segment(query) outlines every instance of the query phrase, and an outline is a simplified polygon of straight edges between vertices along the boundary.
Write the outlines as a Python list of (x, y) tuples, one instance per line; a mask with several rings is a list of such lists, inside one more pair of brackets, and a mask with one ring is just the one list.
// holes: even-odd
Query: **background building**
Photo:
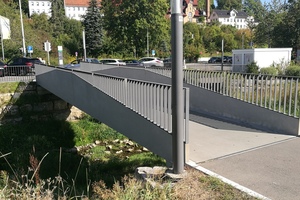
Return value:
[(235, 27), (238, 29), (247, 29), (248, 27), (248, 25), (247, 25), (249, 21), (254, 21), (254, 19), (252, 16), (248, 16), (248, 15), (246, 12), (242, 11), (237, 11), (234, 9), (230, 10), (213, 10), (213, 11), (210, 16), (210, 22), (219, 22), (223, 25), (230, 25)]
[[(78, 20), (82, 20), (82, 15), (85, 15), (87, 9), (89, 5), (89, 0), (64, 0), (65, 8), (65, 13), (68, 18)], [(35, 13), (39, 14), (44, 13), (51, 17), (51, 1), (49, 0), (30, 0), (28, 1), (29, 7), (29, 14), (30, 16)]]

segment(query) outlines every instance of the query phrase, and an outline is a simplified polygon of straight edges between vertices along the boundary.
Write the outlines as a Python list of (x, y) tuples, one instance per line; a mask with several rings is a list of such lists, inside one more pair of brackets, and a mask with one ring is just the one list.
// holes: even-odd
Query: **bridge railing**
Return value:
[[(184, 82), (202, 88), (234, 98), (268, 109), (287, 115), (299, 118), (300, 115), (299, 82), (300, 77), (277, 76), (265, 75), (261, 75), (227, 72), (205, 71), (186, 69), (183, 70), (184, 76)], [(147, 68), (147, 70), (169, 77), (171, 77), (171, 69), (161, 68)]]
[[(92, 73), (73, 70), (71, 72), (80, 77), (84, 78), (84, 80), (89, 80), (92, 85), (111, 97), (137, 113), (155, 124), (170, 133), (172, 132), (172, 121), (171, 98), (171, 85), (161, 84), (138, 80), (130, 79), (119, 77)], [(188, 140), (189, 108), (189, 88), (183, 88), (184, 92), (184, 107), (185, 117), (184, 121), (185, 133), (185, 139)]]

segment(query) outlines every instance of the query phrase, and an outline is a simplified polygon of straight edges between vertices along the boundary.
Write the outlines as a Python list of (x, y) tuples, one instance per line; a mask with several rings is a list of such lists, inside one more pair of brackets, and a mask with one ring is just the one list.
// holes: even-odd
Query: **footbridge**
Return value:
[[(151, 68), (123, 67), (82, 62), (78, 68), (70, 69), (41, 65), (36, 65), (36, 80), (39, 85), (66, 101), (133, 140), (158, 155), (166, 159), (168, 165), (172, 166), (172, 137), (171, 70), (163, 68)], [(190, 141), (189, 132), (190, 124), (196, 116), (204, 116), (229, 122), (261, 130), (290, 135), (299, 135), (299, 129), (298, 79), (291, 77), (284, 78), (278, 77), (260, 76), (222, 72), (205, 71), (186, 69), (184, 73), (184, 117), (183, 121), (184, 129), (185, 160), (189, 161), (189, 147)]]

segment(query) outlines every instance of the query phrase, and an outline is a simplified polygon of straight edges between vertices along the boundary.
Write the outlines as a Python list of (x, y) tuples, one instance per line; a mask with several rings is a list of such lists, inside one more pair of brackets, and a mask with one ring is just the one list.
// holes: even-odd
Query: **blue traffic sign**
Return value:
[(27, 46), (27, 49), (28, 53), (33, 53), (33, 47), (31, 46)]

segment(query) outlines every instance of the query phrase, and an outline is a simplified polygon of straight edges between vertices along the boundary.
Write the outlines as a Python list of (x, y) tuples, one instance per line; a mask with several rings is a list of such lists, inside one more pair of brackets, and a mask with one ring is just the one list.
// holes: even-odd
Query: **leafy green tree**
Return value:
[(83, 18), (83, 25), (85, 30), (86, 40), (86, 48), (87, 54), (93, 57), (98, 57), (101, 51), (101, 50), (103, 43), (103, 24), (99, 2), (96, 0), (92, 0), (89, 2), (89, 6), (86, 14)]
[(62, 41), (61, 42), (65, 48), (67, 48), (69, 52), (71, 55), (75, 55), (75, 52), (78, 52), (78, 56), (82, 56), (83, 55), (82, 38), (82, 30), (83, 30), (81, 22), (77, 20), (73, 19), (67, 19), (64, 24), (64, 31), (65, 39)]
[(51, 24), (49, 23), (48, 16), (44, 13), (38, 14), (34, 13), (31, 17), (31, 25), (33, 29), (44, 30), (46, 30), (48, 32), (52, 32), (51, 29)]
[(128, 51), (132, 52), (135, 50), (138, 56), (142, 56), (146, 54), (147, 46), (147, 40), (149, 43), (149, 49), (158, 50), (164, 41), (170, 41), (170, 21), (166, 19), (166, 13), (169, 7), (167, 1), (163, 0), (124, 0), (120, 1), (103, 0), (101, 3), (103, 7), (104, 21), (105, 28), (116, 46), (118, 51)]
[(51, 0), (51, 16), (50, 21), (53, 27), (53, 36), (56, 37), (60, 34), (62, 34), (64, 30), (64, 23), (66, 19), (64, 7), (64, 0)]
[[(221, 37), (224, 41), (224, 52), (231, 52), (233, 48), (234, 49), (238, 48), (238, 43), (235, 37), (235, 35), (236, 31), (237, 31), (235, 27), (228, 25), (230, 26), (226, 25), (228, 26), (221, 26)], [(222, 45), (221, 43), (220, 45)]]
[(285, 6), (278, 0), (272, 0), (271, 2), (266, 5), (265, 6), (266, 10), (263, 16), (263, 20), (259, 23), (255, 30), (254, 40), (259, 46), (263, 46), (266, 44), (270, 47), (279, 47), (276, 41), (277, 36), (275, 36), (279, 33), (277, 29), (283, 23), (287, 23), (286, 16)]
[(295, 0), (290, 0), (288, 5), (283, 7), (288, 9), (287, 10), (284, 20), (276, 27), (275, 28), (275, 35), (278, 47), (279, 46), (283, 46), (285, 43), (285, 46), (290, 46), (294, 48), (295, 49), (300, 48), (300, 18), (299, 14), (300, 10), (300, 2)]
[(243, 3), (243, 8), (248, 15), (254, 17), (255, 21), (263, 21), (263, 18), (264, 14), (266, 11), (265, 7), (263, 6), (260, 0), (244, 0)]
[(221, 36), (221, 27), (216, 25), (211, 25), (213, 26), (208, 26), (204, 28), (203, 33), (203, 41), (206, 51), (210, 53), (220, 52), (221, 50), (222, 37)]
[(217, 6), (218, 4), (217, 8), (223, 10), (231, 10), (229, 9), (241, 10), (242, 8), (242, 0), (217, 0)]

